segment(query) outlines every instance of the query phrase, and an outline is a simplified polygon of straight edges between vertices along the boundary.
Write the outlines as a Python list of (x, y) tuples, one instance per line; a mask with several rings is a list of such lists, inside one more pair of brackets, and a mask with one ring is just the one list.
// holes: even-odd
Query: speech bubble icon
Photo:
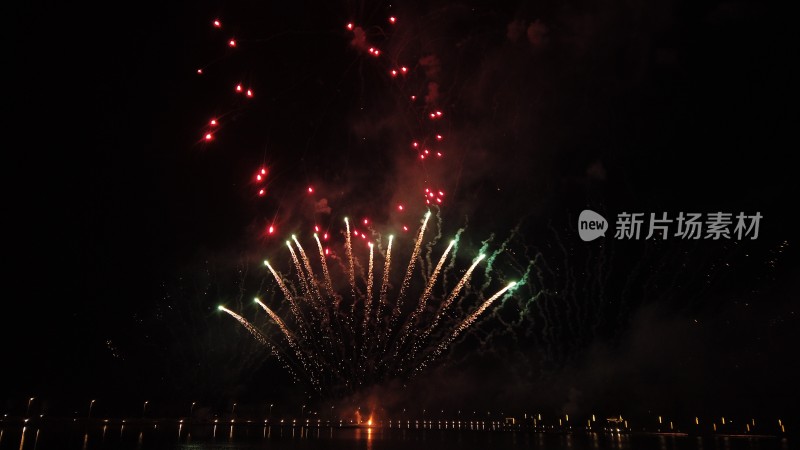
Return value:
[(608, 223), (604, 217), (594, 211), (586, 209), (579, 214), (578, 229), (580, 238), (584, 241), (591, 241), (601, 236), (604, 237), (608, 227)]

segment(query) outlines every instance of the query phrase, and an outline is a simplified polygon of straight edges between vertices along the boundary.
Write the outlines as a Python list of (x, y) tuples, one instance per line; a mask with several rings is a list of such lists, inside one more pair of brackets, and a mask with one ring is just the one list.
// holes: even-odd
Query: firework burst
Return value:
[[(339, 389), (351, 390), (396, 378), (407, 379), (419, 374), (439, 357), (498, 299), (511, 294), (516, 283), (511, 282), (485, 300), (479, 295), (478, 304), (467, 314), (458, 313), (450, 306), (464, 294), (474, 271), (487, 258), (483, 250), (474, 257), (470, 266), (463, 271), (453, 287), (448, 289), (441, 280), (443, 274), (454, 271), (458, 240), (451, 240), (431, 272), (418, 284), (415, 273), (430, 216), (429, 211), (422, 221), (401, 283), (394, 289), (391, 283), (393, 237), (389, 237), (385, 250), (370, 241), (366, 277), (350, 237), (349, 221), (345, 221), (345, 261), (338, 260), (345, 288), (336, 291), (325, 253), (317, 235), (315, 239), (319, 252), (319, 263), (314, 264), (296, 236), (286, 242), (294, 271), (291, 277), (282, 275), (267, 260), (263, 263), (275, 281), (282, 298), (273, 298), (272, 303), (288, 302), (288, 313), (283, 318), (258, 297), (254, 301), (268, 315), (268, 324), (261, 330), (238, 314), (223, 306), (218, 307), (246, 328), (298, 381), (307, 383), (314, 391), (321, 392)], [(384, 258), (382, 279), (379, 291), (375, 288), (376, 249)], [(421, 286), (421, 293), (414, 290)]]
[[(255, 326), (243, 316), (223, 306), (219, 309), (235, 318), (286, 367), (294, 377), (320, 392), (344, 386), (348, 390), (396, 378), (407, 379), (420, 373), (457, 342), (496, 300), (511, 293), (513, 282), (487, 299), (482, 292), (493, 288), (489, 274), (495, 254), (487, 253), (486, 245), (469, 257), (471, 262), (457, 265), (458, 235), (439, 253), (433, 250), (441, 235), (425, 240), (432, 212), (458, 199), (458, 171), (450, 170), (464, 158), (449, 158), (458, 154), (449, 105), (440, 82), (440, 59), (434, 54), (402, 50), (415, 48), (416, 29), (393, 15), (386, 15), (387, 27), (354, 22), (344, 23), (342, 57), (374, 69), (374, 78), (387, 84), (370, 102), (376, 106), (393, 104), (395, 132), (389, 133), (381, 148), (403, 150), (392, 155), (401, 174), (389, 207), (392, 221), (408, 240), (393, 251), (409, 256), (407, 261), (392, 261), (394, 236), (383, 239), (372, 226), (372, 218), (344, 219), (342, 250), (338, 255), (329, 239), (331, 207), (327, 200), (332, 187), (319, 176), (309, 176), (300, 204), (313, 207), (314, 238), (319, 256), (307, 252), (300, 238), (293, 235), (286, 240), (288, 276), (266, 261), (264, 266), (275, 283), (276, 296), (256, 298), (255, 303), (267, 314), (264, 326)], [(246, 108), (258, 109), (269, 97), (255, 94), (257, 76), (242, 74), (240, 65), (223, 63), (239, 58), (258, 69), (266, 49), (278, 44), (279, 34), (262, 39), (240, 27), (235, 37), (229, 33), (231, 22), (210, 18), (212, 39), (227, 46), (224, 53), (196, 71), (216, 90), (223, 91), (231, 103), (214, 109), (204, 121), (200, 131), (207, 149), (228, 148), (235, 118)], [(296, 185), (285, 187), (278, 181), (285, 170), (277, 159), (268, 163), (266, 149), (262, 162), (245, 173), (257, 208), (268, 212), (261, 237), (271, 241), (299, 209), (287, 204), (301, 194)], [(482, 287), (471, 287), (471, 278), (485, 265)], [(407, 220), (423, 210), (427, 210), (417, 230)], [(370, 216), (382, 221), (381, 213), (369, 207)], [(224, 83), (211, 75), (228, 74)], [(392, 274), (393, 265), (398, 265), (396, 281)]]

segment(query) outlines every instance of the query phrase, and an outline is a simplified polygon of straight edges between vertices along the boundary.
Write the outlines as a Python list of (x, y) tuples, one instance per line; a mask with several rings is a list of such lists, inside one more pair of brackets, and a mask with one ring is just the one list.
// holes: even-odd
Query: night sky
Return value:
[[(416, 225), (424, 209), (419, 182), (427, 176), (448, 190), (440, 212), (446, 235), (466, 226), (464, 248), (475, 252), (492, 232), (502, 239), (519, 230), (511, 247), (518, 262), (536, 258), (539, 278), (528, 287), (553, 313), (548, 324), (534, 311), (510, 329), (501, 320), (520, 314), (511, 301), (485, 320), (449, 357), (412, 386), (423, 403), (515, 409), (534, 403), (554, 411), (653, 410), (770, 414), (788, 410), (798, 400), (798, 262), (796, 248), (796, 164), (795, 39), (789, 14), (776, 5), (744, 1), (703, 3), (670, 0), (611, 4), (546, 1), (538, 2), (286, 3), (245, 2), (172, 4), (133, 2), (75, 6), (49, 2), (13, 6), (7, 23), (5, 146), (6, 152), (6, 291), (1, 321), (3, 382), (0, 386), (0, 412), (20, 410), (31, 395), (45, 400), (53, 414), (71, 414), (72, 404), (99, 397), (108, 413), (127, 414), (148, 398), (166, 405), (196, 398), (218, 406), (236, 399), (302, 401), (303, 392), (215, 305), (235, 299), (242, 288), (252, 298), (265, 275), (258, 262), (283, 250), (283, 237), (266, 237), (264, 227), (275, 222), (280, 233), (308, 233), (316, 222), (338, 234), (342, 216), (369, 217), (380, 231)], [(577, 216), (588, 207), (612, 221), (619, 212), (760, 212), (764, 218), (756, 241), (615, 241), (611, 235), (589, 243), (577, 238)], [(423, 115), (441, 109), (446, 163), (422, 169), (408, 143), (433, 129)], [(350, 21), (363, 26), (383, 58), (373, 58), (344, 26)], [(260, 199), (251, 177), (263, 164), (270, 168), (268, 194)], [(404, 82), (387, 74), (393, 60), (412, 68)], [(210, 143), (202, 141), (212, 116), (225, 122)], [(248, 102), (232, 90), (239, 81), (257, 94)], [(393, 406), (404, 406), (403, 394), (381, 386)], [(328, 200), (332, 214), (313, 213), (320, 198)], [(396, 212), (396, 204), (408, 205), (410, 219)], [(212, 19), (221, 18), (224, 30), (214, 30)], [(238, 40), (236, 50), (225, 44), (232, 35)], [(418, 93), (416, 107), (408, 101), (408, 93)]]

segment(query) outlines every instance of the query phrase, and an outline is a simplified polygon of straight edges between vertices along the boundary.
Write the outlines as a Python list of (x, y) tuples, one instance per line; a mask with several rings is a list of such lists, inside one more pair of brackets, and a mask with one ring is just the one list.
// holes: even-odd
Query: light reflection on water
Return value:
[[(160, 426), (129, 424), (105, 424), (101, 426), (62, 424), (27, 425), (20, 428), (6, 425), (0, 428), (0, 449), (33, 450), (77, 449), (88, 450), (127, 449), (149, 450), (160, 449), (172, 450), (253, 449), (260, 448), (291, 449), (313, 449), (404, 450), (410, 448), (423, 450), (434, 449), (481, 449), (602, 450), (789, 450), (787, 439), (715, 436), (711, 437), (580, 433), (570, 434), (548, 434), (525, 431), (478, 431), (466, 429), (350, 428), (291, 426), (285, 427), (249, 424), (222, 426), (221, 434), (217, 433), (218, 424), (177, 423)], [(118, 427), (119, 433), (113, 431)]]

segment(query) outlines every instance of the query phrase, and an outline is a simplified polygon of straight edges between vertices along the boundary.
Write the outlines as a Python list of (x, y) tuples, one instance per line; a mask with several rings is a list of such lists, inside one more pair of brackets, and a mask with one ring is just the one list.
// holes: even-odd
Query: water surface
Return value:
[(0, 428), (0, 449), (31, 450), (73, 450), (128, 449), (146, 450), (277, 449), (385, 450), (482, 449), (598, 450), (602, 449), (625, 450), (786, 450), (792, 447), (787, 439), (766, 437), (696, 436), (641, 434), (612, 434), (594, 433), (550, 434), (527, 431), (500, 431), (437, 429), (358, 428), (318, 428), (266, 426), (260, 424), (188, 425), (173, 422), (143, 425), (112, 423), (90, 426), (66, 422), (53, 422), (22, 427), (6, 424)]

